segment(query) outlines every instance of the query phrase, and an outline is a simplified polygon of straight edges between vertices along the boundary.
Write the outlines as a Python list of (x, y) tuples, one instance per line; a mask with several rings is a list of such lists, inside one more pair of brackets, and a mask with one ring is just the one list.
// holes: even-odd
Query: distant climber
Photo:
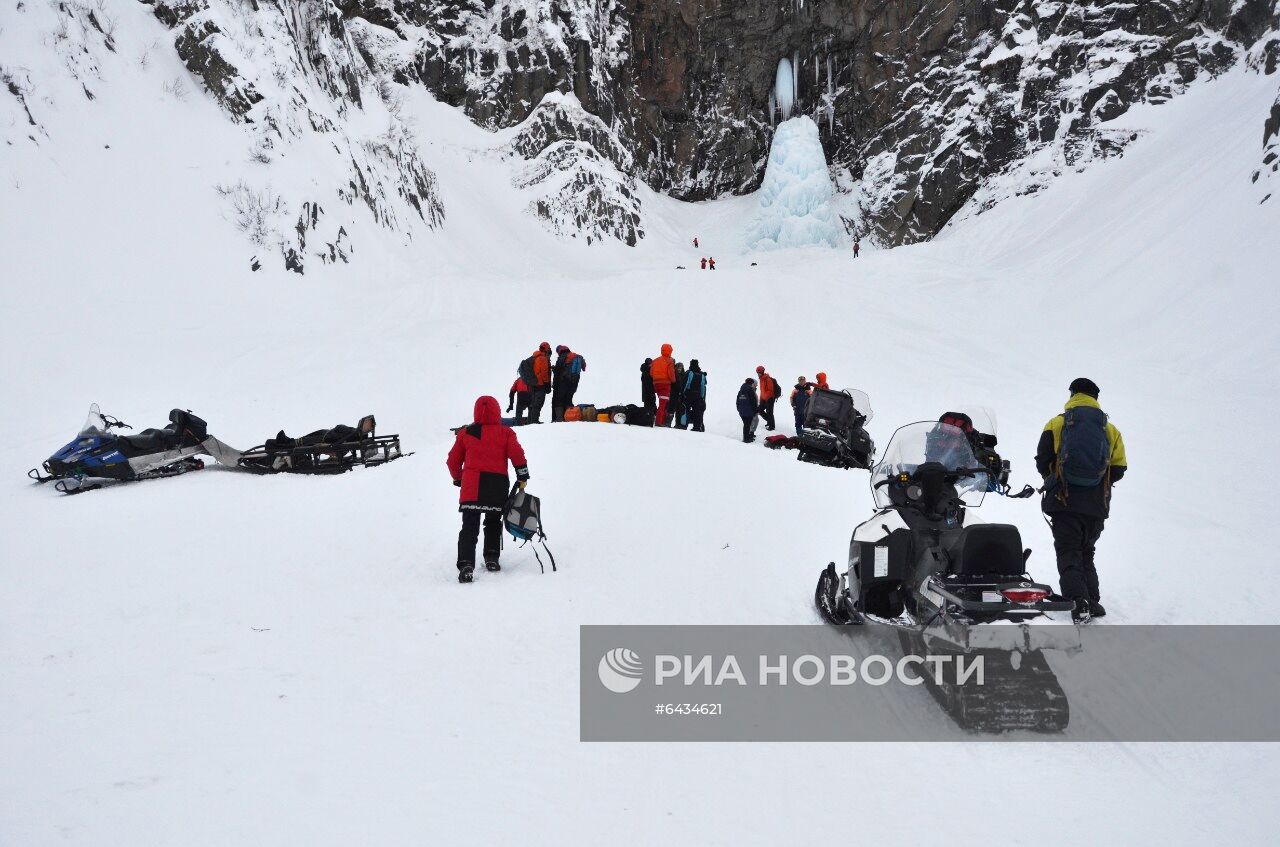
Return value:
[(699, 247), (699, 239), (695, 236), (693, 239), (692, 243), (695, 249)]
[(766, 430), (771, 431), (776, 430), (776, 424), (774, 412), (774, 407), (781, 393), (780, 386), (774, 378), (767, 373), (763, 365), (756, 367), (759, 384), (759, 412), (761, 417), (765, 422)]
[(698, 359), (691, 359), (689, 369), (686, 373), (680, 388), (686, 411), (686, 419), (681, 428), (687, 424), (692, 426), (693, 432), (705, 432), (704, 419), (706, 403), (707, 374), (701, 370)]
[(572, 351), (565, 345), (560, 345), (555, 349), (559, 356), (553, 368), (552, 421), (563, 421), (566, 408), (573, 405), (573, 399), (576, 392), (581, 374), (586, 371), (587, 365), (584, 357)]
[(667, 413), (671, 395), (671, 387), (675, 380), (675, 362), (671, 355), (674, 349), (669, 343), (661, 345), (661, 355), (652, 361), (650, 369), (657, 405), (655, 422), (657, 426), (667, 426)]
[(793, 409), (796, 435), (803, 433), (803, 423), (808, 402), (812, 392), (813, 387), (802, 374), (797, 378), (797, 382), (790, 395), (790, 402)]
[(523, 488), (529, 477), (525, 454), (513, 429), (501, 424), (499, 402), (491, 396), (482, 396), (475, 401), (472, 424), (457, 430), (455, 442), (448, 454), (446, 463), (454, 485), (460, 487), (459, 510), (462, 515), (462, 527), (458, 536), (457, 565), (459, 583), (472, 582), (475, 562), (475, 546), (479, 536), (482, 514), (484, 527), (483, 560), (488, 571), (499, 571), (503, 512), (509, 493), (508, 460), (515, 469), (519, 487)]
[(714, 257), (708, 257), (708, 266), (710, 270), (715, 270), (715, 261)]
[(701, 265), (701, 269), (707, 269), (707, 258), (703, 257), (700, 261)]
[(759, 407), (754, 380), (748, 377), (740, 388), (736, 398), (736, 407), (743, 424), (743, 443), (750, 443), (756, 438), (754, 434), (758, 420), (757, 415)]
[(853, 253), (856, 259), (859, 255), (860, 251), (860, 243), (856, 238), (853, 243)]

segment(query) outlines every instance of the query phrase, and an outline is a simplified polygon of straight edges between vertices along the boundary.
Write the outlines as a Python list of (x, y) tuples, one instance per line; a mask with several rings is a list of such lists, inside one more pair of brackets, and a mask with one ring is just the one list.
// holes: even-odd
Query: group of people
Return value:
[[(1112, 487), (1128, 470), (1123, 438), (1097, 402), (1100, 390), (1092, 380), (1081, 378), (1072, 381), (1064, 411), (1050, 419), (1043, 429), (1036, 449), (1036, 468), (1043, 480), (1041, 508), (1051, 523), (1062, 595), (1075, 603), (1074, 619), (1082, 621), (1103, 616), (1094, 550), (1109, 515)], [(460, 582), (472, 582), (482, 519), (484, 533), (483, 560), (487, 570), (499, 571), (502, 511), (509, 495), (508, 462), (515, 468), (519, 488), (530, 478), (525, 455), (513, 428), (503, 425), (497, 400), (486, 395), (476, 400), (473, 424), (459, 429), (446, 463), (460, 494), (461, 527), (457, 563)], [(658, 358), (646, 358), (640, 368), (642, 398), (656, 425), (704, 430), (707, 377), (696, 358), (686, 367), (674, 359), (672, 344), (663, 344)], [(527, 409), (531, 422), (537, 424), (546, 394), (552, 394), (553, 420), (563, 420), (587, 362), (563, 344), (556, 348), (557, 361), (551, 362), (551, 345), (544, 341), (533, 355), (522, 361), (510, 398), (517, 406), (517, 423)], [(762, 364), (754, 377), (744, 380), (735, 402), (743, 424), (743, 442), (752, 442), (758, 422), (763, 419), (767, 431), (776, 429), (775, 406), (783, 390)], [(802, 430), (807, 405), (814, 389), (829, 389), (826, 373), (818, 372), (813, 382), (800, 375), (789, 395), (798, 434)]]
[(552, 421), (563, 421), (565, 410), (572, 405), (582, 375), (588, 366), (585, 357), (562, 344), (555, 348), (556, 360), (552, 363), (552, 349), (549, 342), (543, 341), (532, 355), (521, 361), (517, 370), (517, 377), (509, 390), (508, 413), (515, 407), (515, 426), (527, 423), (540, 424), (542, 411), (548, 393), (552, 399)]
[[(764, 420), (766, 431), (774, 431), (776, 427), (775, 407), (782, 393), (782, 388), (776, 379), (769, 374), (763, 364), (756, 367), (756, 378), (747, 378), (739, 389), (736, 400), (736, 407), (743, 424), (743, 442), (748, 443), (755, 441), (755, 432), (760, 421)], [(802, 432), (809, 399), (815, 389), (829, 390), (827, 373), (819, 371), (814, 382), (810, 382), (804, 375), (799, 376), (789, 395), (797, 434)]]
[[(715, 270), (716, 266), (714, 257), (702, 257), (700, 260), (700, 267), (704, 270)], [(699, 248), (699, 239), (695, 236), (692, 240), (692, 244), (695, 249)]]
[(706, 407), (707, 375), (701, 368), (698, 359), (691, 359), (688, 367), (674, 359), (672, 344), (662, 344), (658, 358), (646, 358), (640, 367), (642, 404), (656, 426), (686, 429), (691, 428), (697, 432), (705, 432), (704, 416)]

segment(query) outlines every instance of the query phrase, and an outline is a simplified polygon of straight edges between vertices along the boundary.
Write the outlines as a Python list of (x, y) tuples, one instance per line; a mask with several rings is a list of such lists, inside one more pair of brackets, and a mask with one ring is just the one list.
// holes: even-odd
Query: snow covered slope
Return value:
[[(0, 760), (0, 842), (19, 844), (489, 844), (517, 835), (529, 843), (796, 843), (827, 839), (860, 772), (861, 839), (900, 842), (921, 835), (903, 825), (942, 770), (966, 786), (927, 797), (932, 820), (979, 832), (1015, 780), (1021, 806), (1048, 810), (1045, 830), (1008, 833), (1013, 843), (1078, 844), (1081, 826), (1111, 843), (1263, 843), (1279, 822), (1270, 799), (1280, 756), (1270, 745), (633, 746), (578, 743), (577, 626), (584, 623), (813, 623), (812, 588), (820, 565), (843, 555), (852, 525), (870, 510), (865, 474), (816, 468), (735, 440), (734, 388), (762, 362), (783, 382), (818, 370), (873, 397), (875, 437), (963, 402), (995, 407), (1016, 481), (1029, 481), (1035, 439), (1074, 376), (1092, 376), (1128, 443), (1131, 464), (1098, 555), (1110, 622), (1274, 623), (1280, 577), (1265, 539), (1272, 521), (1265, 457), (1276, 417), (1278, 204), (1257, 204), (1258, 120), (1275, 100), (1275, 77), (1235, 70), (1158, 108), (1133, 106), (1114, 125), (1141, 135), (1126, 155), (957, 223), (933, 243), (852, 257), (826, 248), (738, 253), (756, 198), (684, 205), (640, 191), (649, 226), (636, 248), (558, 239), (531, 215), (500, 154), (517, 130), (491, 135), (420, 91), (406, 92), (401, 112), (417, 123), (421, 161), (436, 174), (444, 222), (410, 239), (358, 216), (360, 261), (293, 274), (276, 262), (250, 273), (239, 233), (210, 187), (244, 171), (245, 135), (211, 99), (163, 91), (183, 68), (161, 51), (142, 69), (138, 50), (169, 33), (144, 7), (120, 6), (114, 51), (103, 52), (91, 101), (59, 69), (25, 99), (42, 126), (0, 148), (0, 252), (5, 258), (0, 404), (8, 426), (0, 452)], [(455, 493), (442, 466), (450, 435), (480, 393), (504, 395), (518, 361), (544, 339), (583, 351), (590, 363), (579, 398), (604, 404), (637, 399), (636, 366), (666, 340), (710, 371), (707, 434), (581, 424), (521, 429), (561, 572), (542, 576), (527, 552), (507, 550), (504, 572), (465, 588), (454, 581)], [(139, 427), (160, 422), (172, 405), (193, 409), (235, 447), (372, 413), (417, 454), (385, 467), (332, 478), (260, 478), (213, 470), (68, 499), (29, 484), (23, 474), (69, 438), (92, 400)], [(981, 511), (1021, 527), (1037, 574), (1052, 574), (1050, 538), (1032, 503), (995, 501)], [(6, 10), (1, 56), (23, 30)], [(701, 252), (717, 256), (716, 273), (693, 272)]]

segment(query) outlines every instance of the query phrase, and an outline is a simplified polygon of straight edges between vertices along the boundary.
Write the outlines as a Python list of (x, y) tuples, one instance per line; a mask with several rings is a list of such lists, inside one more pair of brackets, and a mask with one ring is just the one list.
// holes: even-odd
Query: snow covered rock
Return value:
[[(368, 222), (411, 238), (418, 227), (438, 228), (445, 220), (434, 174), (421, 160), (415, 135), (402, 118), (395, 84), (372, 70), (346, 26), (346, 18), (333, 0), (248, 4), (232, 0), (154, 0), (154, 16), (174, 30), (174, 47), (186, 66), (233, 120), (245, 124), (250, 138), (247, 170), (239, 181), (216, 185), (219, 196), (228, 204), (228, 217), (255, 246), (277, 249), (288, 269), (304, 272), (309, 256), (325, 262), (350, 260), (356, 235)], [(275, 166), (280, 160), (297, 156), (317, 160), (303, 172)], [(355, 213), (360, 206), (368, 210), (368, 218)]]
[(549, 94), (502, 149), (511, 159), (522, 160), (513, 180), (517, 187), (532, 192), (528, 208), (558, 236), (583, 238), (589, 244), (612, 238), (633, 247), (644, 235), (640, 200), (636, 192), (636, 181), (630, 174), (633, 159), (602, 120), (586, 112), (572, 95)]
[(759, 211), (746, 238), (747, 246), (754, 249), (824, 245), (837, 248), (845, 239), (845, 234), (831, 207), (833, 188), (817, 125), (808, 116), (800, 116), (779, 124), (771, 147), (765, 176), (758, 192)]
[[(1253, 182), (1263, 185), (1263, 195), (1260, 202), (1266, 202), (1275, 190), (1272, 182), (1280, 171), (1280, 91), (1278, 89), (1276, 98), (1263, 122), (1263, 150), (1259, 167), (1252, 174)], [(1280, 66), (1280, 33), (1274, 33), (1265, 42), (1261, 42), (1249, 57), (1249, 66), (1256, 72), (1270, 76), (1275, 75)]]

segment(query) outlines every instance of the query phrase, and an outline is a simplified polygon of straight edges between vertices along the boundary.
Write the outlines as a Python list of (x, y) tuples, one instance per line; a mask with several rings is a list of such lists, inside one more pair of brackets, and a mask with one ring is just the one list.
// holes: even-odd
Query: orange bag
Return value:
[(565, 410), (564, 417), (564, 421), (568, 422), (573, 421), (582, 421), (582, 411), (576, 406), (571, 406)]

